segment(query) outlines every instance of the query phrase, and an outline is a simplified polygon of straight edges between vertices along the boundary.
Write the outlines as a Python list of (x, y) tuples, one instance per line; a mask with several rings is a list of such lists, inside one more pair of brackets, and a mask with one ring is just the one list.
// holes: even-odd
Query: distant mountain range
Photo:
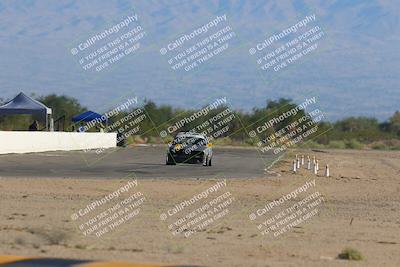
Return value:
[[(2, 0), (0, 4), (0, 97), (10, 98), (20, 91), (42, 95), (51, 93), (64, 94), (78, 98), (85, 105), (101, 113), (126, 94), (136, 94), (140, 97), (179, 107), (199, 106), (218, 96), (226, 96), (234, 108), (245, 110), (264, 106), (267, 99), (286, 97), (299, 102), (306, 97), (317, 96), (320, 109), (326, 112), (329, 120), (350, 116), (371, 116), (383, 120), (389, 118), (396, 110), (400, 110), (400, 55), (399, 51), (400, 31), (400, 6), (398, 1), (370, 0), (325, 0), (225, 1), (201, 0), (197, 1), (181, 0), (102, 1)], [(140, 23), (146, 33), (142, 46), (136, 54), (127, 56), (108, 70), (96, 74), (84, 72), (70, 52), (71, 47), (120, 21), (128, 14), (138, 14)], [(316, 14), (316, 24), (323, 29), (325, 36), (317, 50), (278, 74), (267, 74), (260, 70), (255, 58), (248, 53), (249, 49), (269, 36), (290, 26), (310, 14)], [(229, 49), (202, 65), (197, 70), (189, 72), (171, 70), (166, 57), (161, 55), (159, 50), (178, 37), (206, 23), (222, 13), (227, 15), (227, 24), (232, 28), (236, 35)]]

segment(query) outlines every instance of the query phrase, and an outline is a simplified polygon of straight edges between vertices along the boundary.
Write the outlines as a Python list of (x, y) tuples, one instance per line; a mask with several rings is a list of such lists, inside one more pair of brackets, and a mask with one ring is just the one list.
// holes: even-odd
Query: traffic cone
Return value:
[(318, 172), (319, 170), (319, 160), (316, 160), (316, 166)]
[(309, 156), (308, 155), (307, 164), (307, 170), (311, 170), (311, 160)]
[(300, 169), (300, 159), (298, 158), (297, 157), (296, 164), (297, 169)]
[(304, 155), (302, 155), (301, 158), (301, 164), (303, 167), (304, 163)]
[(318, 173), (317, 166), (315, 163), (313, 167), (314, 167), (313, 173), (314, 172), (315, 175), (319, 174)]
[(330, 173), (329, 166), (327, 163), (325, 170), (325, 177), (330, 177)]
[(295, 174), (297, 171), (297, 165), (295, 160), (293, 160), (293, 166), (292, 170)]

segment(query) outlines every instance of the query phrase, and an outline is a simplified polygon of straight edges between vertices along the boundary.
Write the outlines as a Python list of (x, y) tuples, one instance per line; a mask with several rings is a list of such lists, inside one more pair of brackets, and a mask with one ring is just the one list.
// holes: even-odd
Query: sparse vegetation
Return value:
[(176, 254), (180, 254), (183, 253), (184, 249), (184, 247), (183, 246), (173, 245), (171, 247), (170, 245), (167, 249), (168, 253)]
[(15, 240), (15, 244), (21, 245), (25, 245), (26, 243), (25, 239), (21, 237), (16, 237)]
[(62, 231), (58, 230), (35, 229), (30, 229), (29, 231), (30, 233), (38, 236), (44, 240), (48, 245), (61, 245), (65, 243), (67, 241), (68, 237), (66, 233)]
[[(383, 150), (400, 149), (400, 112), (396, 111), (386, 122), (378, 122), (375, 118), (359, 117), (350, 117), (334, 122), (320, 122), (318, 126), (319, 132), (324, 133), (314, 138), (307, 138), (305, 142), (296, 145), (307, 148), (363, 149), (378, 149)], [(248, 126), (271, 119), (273, 114), (282, 113), (290, 110), (298, 105), (291, 100), (283, 98), (275, 101), (268, 100), (264, 108), (253, 108), (251, 112), (234, 111), (236, 120), (229, 121), (229, 133), (212, 142), (216, 145), (256, 145), (259, 140), (255, 138), (250, 138), (247, 132), (242, 129), (244, 125)], [(172, 120), (177, 120), (194, 113), (194, 109), (173, 108), (167, 105), (158, 105), (148, 99), (143, 106), (151, 120), (143, 120), (140, 127), (143, 135), (131, 136), (127, 139), (127, 144), (138, 143), (164, 143), (169, 140), (161, 139), (155, 126), (160, 127), (170, 124)], [(37, 97), (37, 99), (53, 109), (55, 119), (65, 115), (65, 131), (71, 131), (73, 124), (70, 118), (86, 110), (76, 99), (70, 97), (51, 94), (52, 95)], [(26, 130), (30, 124), (35, 118), (29, 115), (14, 115), (12, 116), (0, 116), (0, 130)], [(262, 138), (297, 120), (307, 114), (301, 109), (295, 116), (291, 116), (271, 127)], [(193, 123), (188, 123), (185, 127), (192, 129), (203, 122), (204, 118), (199, 118)], [(128, 113), (121, 113), (110, 119), (109, 124), (118, 121)], [(216, 115), (226, 109), (225, 105), (209, 112), (211, 116)], [(42, 121), (39, 128), (44, 128)]]
[(328, 148), (339, 149), (345, 149), (346, 147), (346, 145), (344, 141), (334, 140), (333, 140), (329, 142), (328, 147)]
[(74, 248), (83, 250), (87, 249), (87, 246), (82, 244), (76, 244), (74, 247)]
[(362, 254), (358, 250), (351, 248), (347, 248), (343, 250), (338, 256), (339, 259), (352, 260), (358, 261), (363, 260), (363, 258)]

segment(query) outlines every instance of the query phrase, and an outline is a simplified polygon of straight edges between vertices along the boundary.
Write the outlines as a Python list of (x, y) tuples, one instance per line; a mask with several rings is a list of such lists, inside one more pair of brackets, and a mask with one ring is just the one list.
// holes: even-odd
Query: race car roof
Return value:
[(195, 137), (194, 138), (206, 139), (206, 136), (202, 134), (189, 132), (182, 132), (178, 133), (176, 137), (182, 137), (182, 136), (191, 138)]

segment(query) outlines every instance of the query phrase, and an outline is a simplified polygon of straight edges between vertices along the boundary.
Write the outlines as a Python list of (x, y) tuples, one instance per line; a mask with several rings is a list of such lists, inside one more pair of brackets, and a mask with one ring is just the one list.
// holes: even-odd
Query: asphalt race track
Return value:
[(140, 146), (136, 147), (121, 148), (102, 151), (102, 153), (96, 153), (96, 151), (46, 152), (41, 153), (19, 154), (0, 155), (0, 177), (48, 177), (71, 178), (124, 178), (131, 174), (139, 178), (214, 178), (218, 177), (235, 178), (245, 178), (266, 177), (264, 169), (272, 163), (277, 157), (271, 154), (261, 154), (254, 148), (214, 148), (214, 155), (211, 167), (205, 167), (200, 164), (180, 164), (173, 166), (169, 166), (165, 165), (166, 147), (158, 146)]

